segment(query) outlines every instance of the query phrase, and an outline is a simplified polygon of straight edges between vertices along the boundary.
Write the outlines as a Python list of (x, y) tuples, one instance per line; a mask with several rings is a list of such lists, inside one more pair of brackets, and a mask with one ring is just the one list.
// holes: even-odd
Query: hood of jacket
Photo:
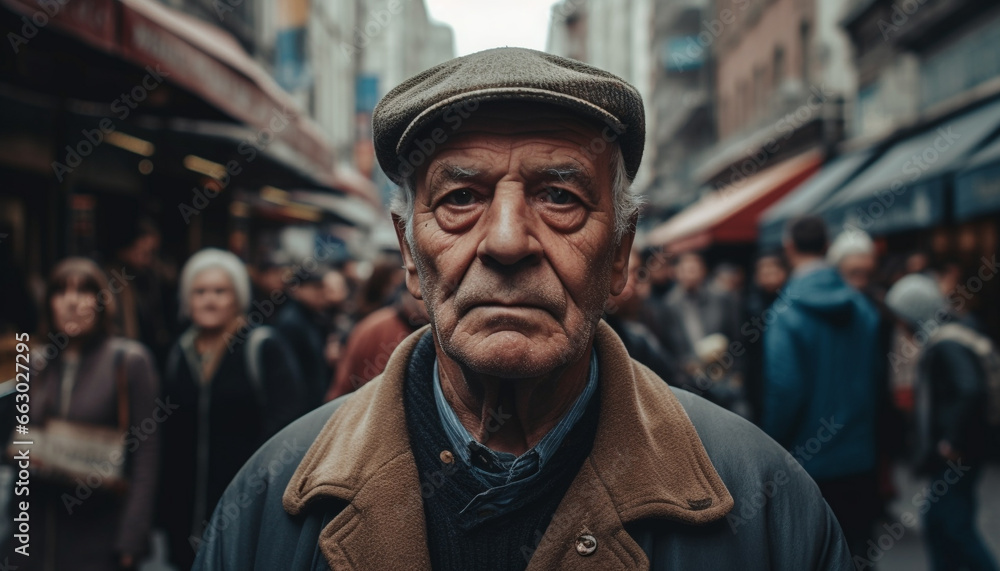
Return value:
[(786, 287), (786, 296), (798, 307), (826, 321), (834, 323), (845, 323), (850, 321), (856, 310), (858, 296), (862, 295), (843, 280), (836, 269), (831, 267), (822, 267), (799, 276), (793, 276)]
[[(570, 568), (580, 563), (575, 541), (583, 534), (594, 535), (600, 547), (586, 559), (597, 568), (647, 567), (649, 559), (625, 530), (625, 524), (647, 518), (660, 518), (687, 524), (704, 524), (721, 519), (732, 509), (734, 501), (710, 460), (688, 415), (667, 384), (646, 368), (632, 360), (611, 327), (601, 321), (594, 337), (599, 361), (600, 418), (592, 450), (560, 504), (531, 559), (528, 570)], [(321, 532), (318, 544), (332, 569), (397, 568), (396, 554), (409, 553), (408, 567), (430, 568), (420, 483), (406, 428), (403, 393), (407, 365), (417, 341), (430, 329), (426, 326), (408, 337), (393, 353), (383, 374), (357, 391), (330, 418), (294, 473), (283, 495), (284, 511), (296, 516), (325, 501), (336, 500), (348, 503)]]

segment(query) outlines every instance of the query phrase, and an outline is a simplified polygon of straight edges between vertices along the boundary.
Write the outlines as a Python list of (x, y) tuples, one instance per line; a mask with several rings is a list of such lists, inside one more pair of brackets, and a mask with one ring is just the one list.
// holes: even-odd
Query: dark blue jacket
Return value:
[(834, 268), (825, 267), (790, 279), (784, 296), (771, 309), (773, 320), (764, 333), (765, 371), (763, 429), (793, 454), (815, 480), (826, 480), (865, 472), (874, 468), (876, 456), (876, 406), (878, 398), (880, 361), (885, 359), (879, 348), (879, 314), (865, 296), (845, 283)]
[[(683, 390), (672, 389), (648, 369), (631, 360), (609, 325), (600, 322), (595, 343), (598, 352), (600, 415), (593, 447), (537, 545), (522, 545), (528, 571), (555, 569), (641, 569), (844, 570), (853, 568), (839, 526), (811, 479), (788, 454), (752, 424)], [(438, 492), (447, 472), (421, 481), (414, 463), (403, 407), (403, 388), (409, 366), (433, 366), (432, 362), (411, 364), (411, 354), (426, 328), (413, 334), (395, 350), (383, 375), (358, 390), (313, 411), (271, 439), (243, 468), (219, 503), (202, 542), (194, 570), (217, 570), (430, 569), (422, 499)], [(590, 552), (580, 552), (581, 538), (591, 537)]]

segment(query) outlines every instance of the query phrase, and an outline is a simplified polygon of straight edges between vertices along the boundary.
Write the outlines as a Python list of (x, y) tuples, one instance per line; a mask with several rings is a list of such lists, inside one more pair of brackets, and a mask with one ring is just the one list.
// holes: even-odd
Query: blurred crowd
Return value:
[[(32, 482), (33, 557), (27, 561), (41, 569), (129, 569), (147, 555), (150, 530), (158, 527), (167, 533), (170, 562), (182, 569), (191, 568), (201, 534), (227, 484), (258, 447), (288, 423), (330, 399), (354, 391), (381, 372), (396, 344), (428, 321), (423, 305), (405, 290), (400, 254), (389, 252), (374, 262), (325, 263), (322, 254), (295, 259), (280, 250), (268, 252), (250, 266), (228, 251), (208, 248), (195, 253), (178, 269), (159, 257), (161, 236), (152, 222), (139, 221), (132, 237), (103, 264), (78, 256), (57, 262), (45, 284), (27, 284), (12, 272), (6, 281), (1, 330), (31, 333), (30, 430), (36, 430), (57, 418), (83, 426), (120, 426), (129, 426), (124, 486), (110, 486), (111, 477), (96, 474), (92, 481), (44, 471)], [(13, 393), (3, 399), (8, 442), (13, 426)]]
[[(350, 260), (328, 265), (321, 256), (296, 258), (276, 249), (249, 265), (227, 250), (202, 249), (176, 269), (159, 257), (160, 234), (152, 223), (139, 222), (137, 232), (103, 265), (82, 257), (59, 261), (39, 294), (7, 274), (1, 328), (32, 332), (31, 422), (39, 426), (54, 418), (91, 425), (130, 426), (123, 487), (45, 478), (33, 483), (33, 568), (130, 569), (147, 554), (149, 531), (158, 527), (167, 533), (170, 560), (181, 569), (192, 565), (199, 539), (227, 484), (258, 447), (288, 423), (325, 402), (357, 390), (383, 370), (395, 346), (429, 320), (422, 303), (407, 292), (400, 254), (386, 251), (375, 263)], [(701, 395), (755, 423), (785, 447), (817, 483), (838, 518), (856, 557), (864, 558), (894, 494), (893, 467), (903, 464), (951, 488), (921, 511), (935, 569), (958, 563), (970, 569), (995, 569), (995, 561), (975, 531), (975, 483), (990, 444), (998, 377), (992, 345), (958, 295), (965, 277), (955, 265), (932, 266), (928, 255), (917, 251), (898, 259), (880, 259), (872, 239), (858, 230), (830, 237), (821, 219), (805, 217), (789, 223), (782, 251), (761, 252), (749, 267), (743, 260), (709, 262), (697, 251), (677, 255), (655, 248), (633, 250), (628, 287), (608, 302), (605, 319), (616, 330), (632, 356), (668, 382)]]

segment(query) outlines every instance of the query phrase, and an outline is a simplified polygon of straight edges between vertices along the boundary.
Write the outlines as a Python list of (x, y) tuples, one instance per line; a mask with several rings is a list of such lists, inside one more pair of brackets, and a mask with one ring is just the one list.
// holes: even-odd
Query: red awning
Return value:
[(704, 197), (651, 231), (646, 240), (649, 245), (666, 247), (669, 252), (680, 252), (700, 249), (715, 243), (739, 243), (754, 242), (757, 237), (759, 217), (763, 211), (807, 179), (817, 170), (822, 161), (822, 152), (810, 151), (790, 159)]
[(48, 14), (29, 0), (0, 0), (8, 6), (30, 18), (44, 19), (45, 24), (140, 66), (158, 70), (167, 81), (183, 87), (235, 119), (257, 130), (259, 142), (321, 183), (333, 186), (335, 153), (314, 122), (301, 112), (296, 103), (243, 49), (233, 37), (219, 28), (150, 0), (94, 0), (65, 2), (56, 14)]

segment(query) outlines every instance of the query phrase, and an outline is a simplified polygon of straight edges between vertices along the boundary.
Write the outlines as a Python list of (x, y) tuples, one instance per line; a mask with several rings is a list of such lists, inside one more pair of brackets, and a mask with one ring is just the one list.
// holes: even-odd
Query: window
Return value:
[(808, 21), (803, 21), (800, 26), (801, 54), (801, 78), (804, 83), (809, 83), (810, 48), (810, 25)]
[(776, 46), (773, 53), (772, 72), (772, 89), (777, 90), (784, 80), (785, 68), (785, 54), (783, 46)]

